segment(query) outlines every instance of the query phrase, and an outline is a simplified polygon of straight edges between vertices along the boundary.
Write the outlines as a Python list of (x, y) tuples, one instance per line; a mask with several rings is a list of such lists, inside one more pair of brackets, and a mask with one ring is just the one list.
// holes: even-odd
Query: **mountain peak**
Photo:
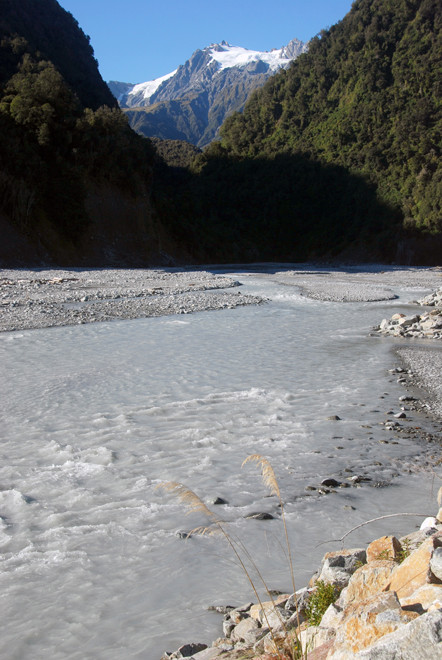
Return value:
[[(225, 40), (195, 51), (189, 59), (174, 71), (156, 79), (130, 86), (124, 86), (120, 83), (108, 83), (122, 107), (129, 109), (137, 108), (138, 112), (129, 114), (132, 127), (146, 136), (175, 139), (185, 139), (202, 147), (214, 138), (224, 118), (233, 111), (242, 109), (250, 93), (280, 69), (288, 67), (293, 59), (308, 47), (300, 41), (294, 38), (287, 46), (269, 51), (259, 51), (232, 45)], [(161, 124), (160, 133), (151, 128), (156, 121)], [(169, 131), (172, 123), (181, 125), (179, 130), (175, 127)], [(174, 115), (172, 122), (169, 115), (172, 111)]]

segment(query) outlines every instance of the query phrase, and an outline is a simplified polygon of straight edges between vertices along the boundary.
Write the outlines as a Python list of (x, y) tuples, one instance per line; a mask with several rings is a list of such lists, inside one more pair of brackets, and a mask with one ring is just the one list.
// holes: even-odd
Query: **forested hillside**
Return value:
[[(441, 199), (442, 173), (440, 160), (442, 79), (441, 74), (442, 39), (441, 34), (442, 10), (439, 0), (356, 0), (344, 19), (312, 40), (307, 54), (300, 56), (289, 69), (278, 74), (252, 96), (243, 113), (232, 116), (223, 125), (221, 144), (213, 144), (206, 157), (220, 160), (220, 170), (225, 171), (226, 160), (236, 167), (236, 161), (251, 159), (261, 168), (263, 161), (284, 155), (286, 159), (304, 157), (322, 167), (341, 167), (348, 176), (362, 178), (375, 193), (378, 201), (385, 209), (384, 230), (400, 226), (412, 236), (438, 236), (442, 231)], [(362, 199), (360, 204), (353, 205), (354, 223), (370, 229), (360, 217), (365, 211)], [(340, 219), (335, 217), (327, 229), (331, 241)], [(280, 198), (280, 182), (275, 180), (274, 194)], [(442, 244), (429, 239), (426, 243), (429, 247)], [(339, 227), (338, 234), (345, 235), (345, 227)], [(324, 188), (317, 188), (318, 195), (324, 195)]]
[(234, 115), (223, 125), (221, 142), (213, 142), (203, 154), (178, 140), (153, 143), (133, 132), (101, 78), (88, 40), (73, 17), (54, 0), (0, 0), (0, 265), (58, 264), (63, 265), (143, 265), (174, 262), (297, 261), (312, 259), (367, 260), (436, 265), (441, 263), (442, 249), (440, 137), (441, 127), (441, 8), (437, 0), (356, 0), (346, 18), (311, 41), (309, 50), (252, 96), (243, 113)]
[(80, 29), (75, 19), (54, 0), (0, 0), (0, 227), (2, 234), (0, 260), (4, 263), (27, 263), (54, 262), (66, 264), (144, 262), (158, 253), (161, 230), (156, 225), (150, 199), (153, 174), (154, 150), (151, 144), (133, 132), (99, 73), (89, 40)]

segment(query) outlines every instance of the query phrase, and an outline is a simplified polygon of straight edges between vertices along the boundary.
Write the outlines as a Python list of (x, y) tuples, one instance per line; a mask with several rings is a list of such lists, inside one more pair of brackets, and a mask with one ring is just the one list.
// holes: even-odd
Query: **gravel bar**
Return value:
[(203, 271), (176, 271), (144, 269), (111, 269), (81, 270), (0, 270), (0, 331), (11, 331), (126, 319), (133, 319), (223, 309), (264, 302), (263, 298), (242, 294), (238, 289), (240, 283), (232, 278)]
[(434, 340), (431, 347), (407, 347), (398, 349), (397, 352), (403, 362), (412, 375), (412, 384), (425, 391), (421, 398), (425, 400), (428, 407), (432, 414), (441, 419), (442, 419), (442, 349), (433, 345)]

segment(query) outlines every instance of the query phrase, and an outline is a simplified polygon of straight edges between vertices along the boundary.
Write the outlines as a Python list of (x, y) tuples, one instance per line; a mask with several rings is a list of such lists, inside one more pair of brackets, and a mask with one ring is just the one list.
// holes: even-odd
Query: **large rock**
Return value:
[(390, 320), (383, 319), (379, 326), (375, 328), (378, 332), (395, 336), (424, 338), (425, 337), (442, 339), (442, 309), (436, 309), (421, 315), (406, 316), (403, 314), (394, 314)]
[(300, 640), (302, 649), (311, 651), (321, 646), (325, 643), (335, 638), (335, 634), (334, 631), (320, 626), (310, 626), (300, 631)]
[(347, 587), (342, 592), (337, 602), (338, 606), (343, 609), (355, 601), (363, 600), (372, 596), (383, 590), (388, 583), (395, 568), (395, 563), (387, 560), (376, 560), (359, 568), (352, 576)]
[(358, 660), (442, 660), (442, 611), (434, 611), (422, 615), (406, 625), (400, 627), (395, 631), (383, 637), (370, 647), (357, 653), (353, 657)]
[(432, 572), (438, 579), (442, 580), (442, 547), (437, 547), (433, 552), (432, 556), (430, 560), (430, 568)]
[(442, 585), (430, 584), (425, 584), (419, 588), (409, 596), (400, 599), (401, 606), (408, 609), (412, 609), (417, 612), (421, 613), (430, 609), (438, 609), (442, 608)]
[(191, 660), (213, 660), (220, 657), (226, 658), (226, 657), (221, 650), (217, 648), (211, 647), (194, 654), (191, 656)]
[(331, 603), (325, 612), (321, 620), (320, 625), (323, 628), (336, 629), (340, 624), (343, 618), (343, 610), (334, 603)]
[(384, 536), (370, 543), (367, 549), (367, 562), (369, 563), (375, 560), (383, 559), (386, 560), (396, 560), (401, 553), (402, 547), (398, 539), (394, 536)]
[(442, 307), (442, 287), (432, 293), (426, 296), (422, 299), (418, 301), (417, 300), (418, 304), (425, 306), (431, 306)]
[(262, 626), (266, 626), (272, 630), (279, 629), (285, 629), (287, 622), (292, 618), (292, 613), (281, 607), (271, 605), (264, 609), (260, 608), (253, 612), (255, 620), (259, 622)]
[(252, 605), (249, 611), (249, 615), (260, 623), (265, 625), (265, 614), (274, 611), (275, 607), (284, 607), (291, 596), (288, 594), (282, 594), (272, 600), (268, 601), (263, 601), (259, 603)]
[(402, 609), (396, 594), (389, 592), (383, 592), (374, 596), (370, 599), (350, 605), (344, 613), (344, 618), (336, 632), (336, 639), (332, 651), (329, 655), (330, 660), (347, 660), (354, 657), (356, 653), (371, 645), (381, 637), (394, 631), (401, 626), (408, 623), (419, 615), (414, 612), (409, 612)]
[(413, 593), (421, 586), (428, 583), (441, 583), (441, 580), (434, 575), (430, 568), (430, 561), (434, 550), (438, 547), (442, 547), (442, 541), (436, 536), (432, 536), (425, 541), (398, 566), (393, 571), (390, 579), (385, 586), (385, 590), (396, 592), (399, 598), (405, 598)]
[(263, 633), (262, 628), (256, 620), (250, 617), (244, 619), (237, 625), (233, 629), (230, 636), (234, 643), (243, 642), (251, 646), (261, 637)]
[(342, 587), (347, 585), (352, 575), (358, 568), (361, 564), (366, 562), (366, 551), (359, 548), (357, 549), (342, 550), (326, 553), (324, 556), (318, 579), (324, 582), (336, 585)]

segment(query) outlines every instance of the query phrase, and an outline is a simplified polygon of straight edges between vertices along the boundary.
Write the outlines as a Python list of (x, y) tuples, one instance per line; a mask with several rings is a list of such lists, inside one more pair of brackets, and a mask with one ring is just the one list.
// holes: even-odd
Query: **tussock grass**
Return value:
[[(300, 660), (307, 657), (307, 650), (302, 648), (297, 632), (300, 624), (300, 615), (296, 602), (297, 626), (294, 632), (289, 633), (284, 620), (280, 617), (281, 628), (283, 632), (282, 636), (274, 633), (270, 624), (254, 578), (252, 572), (256, 574), (268, 597), (277, 613), (276, 606), (273, 595), (265, 580), (255, 560), (250, 553), (244, 543), (228, 531), (228, 524), (221, 520), (217, 516), (201, 499), (197, 494), (182, 483), (169, 481), (159, 484), (157, 488), (162, 489), (178, 498), (188, 509), (187, 513), (202, 513), (210, 523), (206, 526), (201, 526), (191, 530), (188, 535), (205, 535), (222, 534), (233, 553), (237, 564), (244, 573), (263, 612), (263, 617), (270, 632), (278, 660)], [(286, 554), (288, 561), (291, 580), (294, 594), (296, 592), (294, 574), (294, 562), (287, 529), (284, 505), (276, 475), (269, 461), (263, 456), (259, 454), (254, 454), (247, 457), (243, 462), (242, 467), (250, 463), (256, 463), (260, 470), (263, 483), (279, 501), (286, 545)]]

